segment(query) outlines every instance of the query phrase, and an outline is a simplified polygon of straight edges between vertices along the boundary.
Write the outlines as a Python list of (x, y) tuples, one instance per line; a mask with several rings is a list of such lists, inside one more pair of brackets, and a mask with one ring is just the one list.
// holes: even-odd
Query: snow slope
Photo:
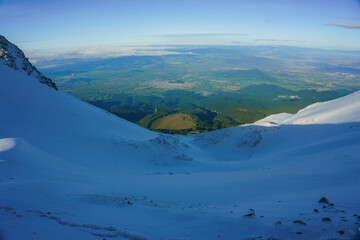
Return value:
[(360, 91), (359, 91), (341, 98), (326, 102), (313, 104), (301, 110), (296, 114), (293, 115), (289, 114), (282, 114), (272, 115), (255, 123), (257, 124), (266, 126), (270, 123), (283, 125), (288, 124), (334, 124), (352, 122), (358, 122), (360, 119), (360, 100)]
[[(271, 116), (252, 124), (190, 136), (173, 136), (155, 133), (119, 118), (39, 81), (38, 77), (0, 62), (0, 239), (224, 239), (330, 239), (359, 239), (360, 209), (360, 91), (330, 102), (314, 104), (294, 114), (280, 114)], [(317, 203), (324, 195), (331, 203)]]

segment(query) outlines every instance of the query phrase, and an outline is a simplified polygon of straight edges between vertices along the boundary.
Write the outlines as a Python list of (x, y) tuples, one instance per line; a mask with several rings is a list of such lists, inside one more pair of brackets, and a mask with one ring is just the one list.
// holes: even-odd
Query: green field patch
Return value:
[(186, 129), (190, 129), (195, 127), (195, 123), (191, 116), (187, 114), (179, 113), (175, 113), (177, 114), (172, 114), (158, 119), (153, 122), (151, 126), (151, 129), (164, 129), (175, 130)]

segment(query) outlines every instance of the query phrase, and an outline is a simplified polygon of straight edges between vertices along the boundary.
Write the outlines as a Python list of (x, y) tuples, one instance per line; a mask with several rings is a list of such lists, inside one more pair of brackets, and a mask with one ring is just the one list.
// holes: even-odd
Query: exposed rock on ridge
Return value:
[(16, 70), (21, 70), (27, 73), (27, 75), (32, 76), (36, 78), (42, 83), (57, 90), (57, 86), (56, 85), (51, 79), (44, 76), (29, 62), (28, 58), (26, 58), (24, 54), (18, 47), (7, 40), (4, 36), (0, 35), (0, 63), (4, 64)]

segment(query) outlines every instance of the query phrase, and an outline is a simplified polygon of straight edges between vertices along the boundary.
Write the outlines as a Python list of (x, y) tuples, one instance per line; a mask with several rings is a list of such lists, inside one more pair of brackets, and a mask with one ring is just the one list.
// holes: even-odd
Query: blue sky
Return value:
[(310, 47), (352, 50), (360, 50), (360, 0), (287, 0), (220, 0), (216, 1), (210, 0), (91, 0), (0, 0), (0, 13), (2, 20), (0, 33), (26, 50), (58, 48), (72, 48), (88, 46), (98, 46), (136, 44), (230, 44), (253, 45), (288, 45)]

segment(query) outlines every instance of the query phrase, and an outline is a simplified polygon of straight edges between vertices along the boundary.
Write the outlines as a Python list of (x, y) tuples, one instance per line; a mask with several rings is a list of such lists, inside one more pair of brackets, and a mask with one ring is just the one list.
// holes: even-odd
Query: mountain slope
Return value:
[[(122, 161), (122, 165), (127, 164), (132, 164), (133, 159), (143, 158), (142, 164), (136, 162), (136, 168), (140, 168), (148, 162), (154, 156), (160, 157), (165, 154), (160, 152), (155, 147), (160, 144), (160, 149), (166, 147), (155, 141), (156, 137), (163, 138), (158, 134), (119, 118), (61, 91), (56, 91), (44, 85), (40, 84), (31, 77), (22, 72), (0, 65), (1, 77), (0, 87), (2, 91), (0, 97), (0, 109), (1, 115), (0, 135), (7, 138), (16, 137), (21, 137), (35, 147), (61, 158), (89, 166), (113, 169), (113, 165), (107, 163), (119, 164), (121, 156), (128, 156)], [(137, 150), (137, 145), (147, 149), (147, 155)], [(175, 152), (166, 152), (166, 157), (179, 154)], [(100, 160), (103, 164), (99, 166)], [(183, 146), (178, 146), (180, 150)], [(164, 152), (169, 150), (163, 149)]]
[(341, 98), (326, 102), (313, 104), (299, 111), (297, 114), (293, 115), (289, 114), (273, 115), (261, 120), (256, 123), (262, 125), (268, 125), (265, 123), (272, 123), (285, 125), (286, 124), (335, 124), (351, 122), (356, 122), (360, 120), (360, 100), (360, 91), (354, 93)]
[(50, 79), (42, 75), (29, 61), (25, 56), (23, 52), (15, 45), (9, 42), (5, 37), (0, 35), (0, 62), (5, 65), (6, 65), (15, 70), (20, 70), (30, 76), (37, 78), (40, 82), (53, 88), (57, 90), (56, 84)]
[[(294, 115), (286, 114), (274, 115), (252, 124), (187, 137), (158, 134), (133, 124), (86, 103), (60, 90), (56, 91), (48, 84), (41, 84), (38, 78), (19, 68), (15, 69), (4, 62), (0, 63), (0, 239), (252, 239), (256, 238), (297, 239), (357, 238), (360, 208), (360, 160), (358, 154), (360, 147), (360, 96), (358, 92), (336, 100), (312, 105)], [(20, 55), (10, 55), (17, 62), (25, 62)], [(333, 204), (317, 202), (323, 195)]]

